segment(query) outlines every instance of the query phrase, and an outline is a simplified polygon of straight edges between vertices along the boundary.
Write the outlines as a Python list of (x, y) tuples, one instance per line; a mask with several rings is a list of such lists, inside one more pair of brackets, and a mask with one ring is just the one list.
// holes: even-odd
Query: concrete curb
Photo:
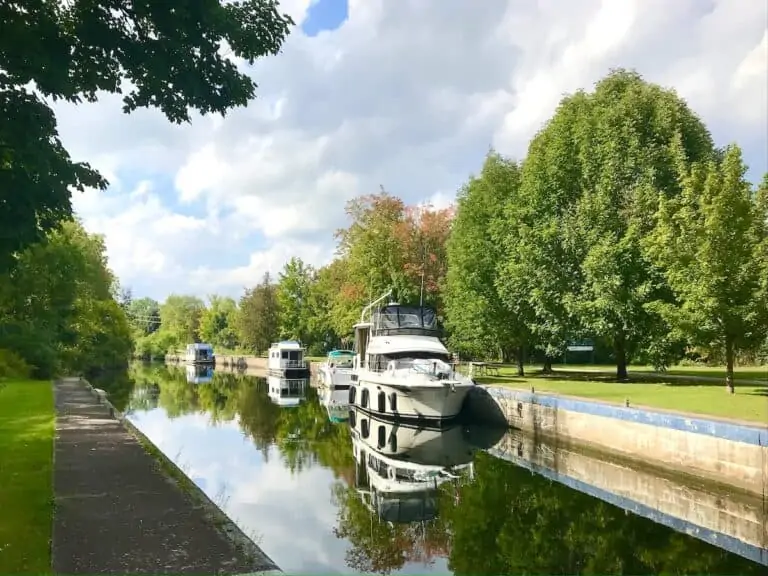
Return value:
[[(77, 379), (104, 405), (109, 409), (110, 415), (121, 423), (145, 448), (149, 447), (153, 449), (149, 456), (159, 461), (158, 463), (167, 467), (174, 473), (170, 474), (164, 472), (169, 480), (186, 493), (203, 509), (208, 518), (212, 520), (217, 529), (221, 532), (253, 561), (254, 567), (270, 565), (275, 568), (263, 570), (256, 569), (252, 572), (230, 575), (235, 576), (275, 575), (283, 573), (269, 556), (261, 550), (257, 544), (249, 537), (193, 482), (186, 475), (175, 463), (166, 456), (120, 411), (108, 400), (108, 394), (103, 390), (94, 387), (82, 377)], [(179, 479), (185, 479), (182, 486)]]

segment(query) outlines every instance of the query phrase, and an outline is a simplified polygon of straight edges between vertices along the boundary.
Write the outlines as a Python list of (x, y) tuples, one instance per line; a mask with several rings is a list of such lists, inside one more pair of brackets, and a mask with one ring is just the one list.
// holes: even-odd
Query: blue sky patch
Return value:
[(326, 30), (334, 30), (341, 26), (348, 16), (348, 0), (317, 0), (309, 6), (307, 17), (302, 24), (302, 31), (308, 36), (313, 37)]

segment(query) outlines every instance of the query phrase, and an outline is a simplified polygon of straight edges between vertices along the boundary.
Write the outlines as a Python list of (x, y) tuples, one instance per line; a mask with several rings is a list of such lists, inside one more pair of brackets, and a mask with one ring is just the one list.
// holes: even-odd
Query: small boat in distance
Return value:
[(351, 350), (332, 350), (328, 355), (326, 361), (319, 366), (317, 374), (320, 385), (328, 388), (332, 391), (342, 390), (347, 391), (349, 388), (354, 367), (355, 352)]
[(377, 304), (390, 296), (390, 291), (363, 309), (360, 322), (354, 326), (356, 356), (349, 396), (349, 403), (377, 417), (405, 422), (414, 421), (440, 426), (447, 424), (460, 413), (466, 396), (475, 384), (473, 380), (455, 370), (450, 354), (441, 339), (435, 310), (428, 306), (407, 306), (393, 302), (375, 309)]
[(267, 367), (268, 374), (291, 379), (300, 378), (304, 378), (309, 376), (309, 366), (304, 357), (305, 349), (298, 341), (292, 340), (287, 340), (273, 343), (269, 349)]
[(193, 384), (203, 384), (212, 381), (214, 369), (212, 364), (186, 364), (186, 378), (188, 383)]
[(215, 364), (215, 355), (212, 345), (207, 343), (193, 343), (186, 346), (184, 359), (186, 364), (198, 365), (199, 364)]

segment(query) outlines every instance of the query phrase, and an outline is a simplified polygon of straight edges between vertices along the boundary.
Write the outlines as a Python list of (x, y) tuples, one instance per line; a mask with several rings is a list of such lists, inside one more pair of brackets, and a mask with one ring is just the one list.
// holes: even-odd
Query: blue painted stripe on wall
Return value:
[(550, 408), (612, 418), (632, 422), (710, 436), (759, 446), (768, 446), (768, 427), (751, 426), (735, 424), (702, 418), (694, 418), (644, 409), (630, 408), (597, 402), (572, 399), (499, 387), (485, 387), (492, 396), (510, 401), (537, 404)]
[(510, 454), (502, 453), (494, 448), (486, 451), (493, 456), (511, 462), (532, 472), (586, 494), (670, 528), (678, 532), (684, 533), (704, 541), (710, 544), (760, 564), (768, 566), (768, 550), (749, 544), (729, 535), (696, 525), (690, 522), (662, 512), (626, 497), (605, 490)]

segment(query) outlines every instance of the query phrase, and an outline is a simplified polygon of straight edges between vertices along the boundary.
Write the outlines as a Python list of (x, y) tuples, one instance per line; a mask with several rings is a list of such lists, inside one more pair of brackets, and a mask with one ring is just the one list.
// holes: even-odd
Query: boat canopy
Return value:
[(301, 343), (295, 340), (286, 340), (271, 344), (271, 348), (284, 349), (303, 349)]
[(439, 329), (435, 310), (431, 307), (421, 306), (411, 306), (395, 304), (390, 304), (375, 311), (373, 315), (373, 332), (377, 335), (384, 335), (407, 334), (436, 335)]
[(351, 357), (355, 356), (355, 352), (351, 350), (334, 350), (329, 353), (329, 357), (333, 358), (342, 357)]

